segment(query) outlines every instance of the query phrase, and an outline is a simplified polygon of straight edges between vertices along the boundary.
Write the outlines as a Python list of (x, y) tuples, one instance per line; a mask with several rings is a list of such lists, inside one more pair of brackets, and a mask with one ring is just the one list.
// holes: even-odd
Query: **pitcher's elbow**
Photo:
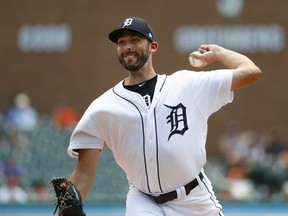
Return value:
[(262, 70), (260, 68), (256, 67), (255, 66), (255, 70), (254, 68), (252, 72), (251, 71), (251, 76), (252, 80), (257, 81), (262, 75)]

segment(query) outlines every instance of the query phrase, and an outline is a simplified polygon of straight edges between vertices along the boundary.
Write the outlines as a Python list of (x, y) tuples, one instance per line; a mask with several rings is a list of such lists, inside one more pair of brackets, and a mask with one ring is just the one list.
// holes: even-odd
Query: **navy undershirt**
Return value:
[[(124, 85), (124, 80), (123, 83), (123, 87), (127, 89), (128, 90), (138, 93), (144, 98), (145, 96), (147, 99), (147, 95), (151, 96), (150, 97), (150, 99), (149, 106), (151, 103), (154, 95), (154, 91), (157, 81), (157, 75), (152, 78), (141, 83), (133, 85)], [(148, 107), (148, 104), (147, 105)]]

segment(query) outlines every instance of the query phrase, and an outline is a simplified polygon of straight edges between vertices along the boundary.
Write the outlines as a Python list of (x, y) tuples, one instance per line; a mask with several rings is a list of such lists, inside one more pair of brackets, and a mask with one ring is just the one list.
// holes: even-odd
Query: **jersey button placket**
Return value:
[(151, 192), (159, 191), (159, 189), (157, 181), (158, 177), (157, 176), (157, 166), (155, 156), (156, 158), (156, 153), (155, 134), (154, 120), (153, 116), (149, 116), (148, 114), (147, 118), (150, 120), (147, 122), (146, 132), (147, 130), (146, 143), (147, 163), (147, 165), (149, 181)]

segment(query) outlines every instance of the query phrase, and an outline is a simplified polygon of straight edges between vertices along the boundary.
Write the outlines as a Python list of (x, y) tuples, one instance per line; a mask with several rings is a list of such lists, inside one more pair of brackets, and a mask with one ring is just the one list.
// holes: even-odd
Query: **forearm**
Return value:
[(85, 150), (81, 150), (79, 154), (78, 162), (70, 178), (70, 181), (77, 187), (80, 192), (83, 202), (85, 201), (93, 185), (96, 174), (96, 171), (98, 159), (100, 152), (100, 150), (94, 149), (87, 149)]
[(225, 66), (227, 68), (232, 69), (236, 69), (240, 67), (245, 67), (253, 69), (254, 68), (258, 68), (249, 58), (244, 55), (241, 54), (231, 50), (226, 49), (222, 47), (217, 46), (214, 51), (215, 53), (215, 60), (219, 62)]
[(70, 178), (70, 181), (77, 187), (80, 192), (83, 202), (85, 201), (92, 187), (94, 182), (95, 174), (92, 174), (81, 170), (76, 168), (73, 172)]

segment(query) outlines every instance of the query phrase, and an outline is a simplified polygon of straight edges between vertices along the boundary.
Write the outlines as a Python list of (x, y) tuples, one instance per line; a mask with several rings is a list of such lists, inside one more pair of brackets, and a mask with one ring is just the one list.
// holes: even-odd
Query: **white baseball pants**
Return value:
[(225, 216), (222, 212), (222, 207), (219, 203), (214, 194), (212, 186), (210, 181), (203, 171), (204, 177), (202, 181), (198, 178), (199, 185), (190, 192), (187, 196), (170, 201), (163, 204), (158, 204), (151, 198), (145, 194), (139, 191), (135, 187), (130, 187), (127, 197), (126, 204), (126, 216)]

